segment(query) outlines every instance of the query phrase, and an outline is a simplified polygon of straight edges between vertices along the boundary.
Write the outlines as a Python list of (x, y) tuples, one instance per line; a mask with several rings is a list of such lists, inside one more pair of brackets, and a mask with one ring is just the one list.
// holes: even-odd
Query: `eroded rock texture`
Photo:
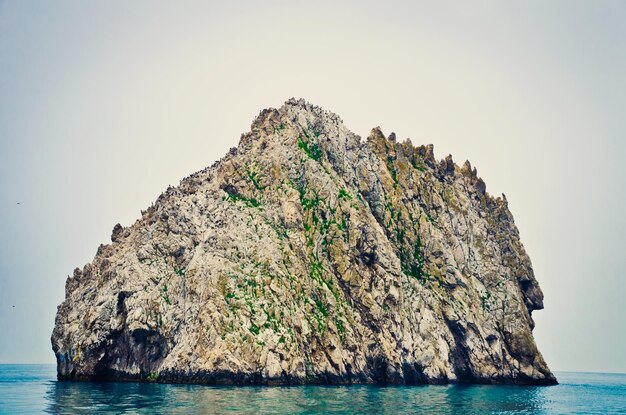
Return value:
[(435, 161), (432, 146), (415, 147), (374, 129), (365, 142), (348, 130), (337, 116), (300, 100), (290, 100), (279, 109), (264, 109), (237, 146), (216, 164), (181, 181), (180, 186), (166, 190), (132, 227), (115, 226), (110, 245), (102, 245), (93, 261), (67, 279), (65, 300), (59, 308), (52, 340), (60, 379), (130, 379), (170, 382), (261, 384), (344, 383), (439, 383), (456, 382), (552, 384), (556, 382), (533, 341), (531, 311), (543, 308), (543, 297), (504, 197), (492, 198), (470, 164), (456, 165), (451, 158)]

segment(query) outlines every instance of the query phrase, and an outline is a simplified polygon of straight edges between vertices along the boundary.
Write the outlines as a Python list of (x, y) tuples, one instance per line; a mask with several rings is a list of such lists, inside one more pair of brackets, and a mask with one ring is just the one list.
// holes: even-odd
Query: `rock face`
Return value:
[(492, 198), (468, 161), (460, 168), (450, 157), (437, 162), (432, 146), (414, 147), (408, 140), (399, 144), (393, 134), (386, 138), (376, 127), (365, 142), (346, 128), (338, 116), (300, 100), (291, 99), (280, 108), (263, 110), (236, 147), (212, 166), (181, 181), (179, 187), (169, 188), (131, 227), (114, 226), (111, 245), (101, 245), (94, 260), (66, 280), (66, 299), (59, 307), (52, 339), (60, 379), (89, 380), (107, 379), (228, 384), (377, 383), (403, 384), (452, 382), (550, 384), (557, 383), (534, 343), (532, 311), (543, 308), (543, 298), (505, 198)]

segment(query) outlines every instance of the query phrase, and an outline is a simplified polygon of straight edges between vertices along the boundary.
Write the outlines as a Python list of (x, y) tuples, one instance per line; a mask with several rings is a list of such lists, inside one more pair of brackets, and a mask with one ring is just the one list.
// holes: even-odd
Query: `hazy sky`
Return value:
[(131, 225), (167, 186), (223, 157), (262, 108), (279, 106), (289, 97), (301, 97), (339, 114), (349, 128), (363, 137), (376, 125), (416, 144), (433, 143), (438, 159), (450, 153), (458, 163), (469, 159), (495, 195), (505, 192), (544, 294), (546, 309), (535, 313), (537, 342), (552, 370), (626, 372), (626, 218), (626, 1), (485, 1), (463, 2), (323, 1), (203, 2), (107, 1), (0, 1), (0, 362), (54, 362), (49, 339), (67, 275), (93, 258), (99, 244), (108, 242), (114, 224)]

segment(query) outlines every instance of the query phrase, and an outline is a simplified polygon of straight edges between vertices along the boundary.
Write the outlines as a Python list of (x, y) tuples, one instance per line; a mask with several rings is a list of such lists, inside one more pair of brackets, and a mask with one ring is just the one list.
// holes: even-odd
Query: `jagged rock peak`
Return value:
[(93, 261), (66, 279), (66, 300), (59, 306), (52, 338), (59, 378), (81, 380), (109, 379), (172, 382), (259, 384), (349, 383), (390, 383), (401, 384), (462, 382), (552, 384), (556, 381), (534, 343), (532, 311), (543, 308), (543, 297), (504, 196), (494, 200), (468, 161), (460, 168), (450, 156), (436, 162), (432, 145), (414, 147), (409, 139), (399, 144), (393, 132), (387, 137), (376, 127), (365, 142), (346, 128), (338, 116), (302, 100), (289, 99), (281, 108), (263, 110), (234, 148), (215, 164), (182, 180), (179, 186), (168, 188), (131, 227), (114, 226), (109, 245), (100, 245)]

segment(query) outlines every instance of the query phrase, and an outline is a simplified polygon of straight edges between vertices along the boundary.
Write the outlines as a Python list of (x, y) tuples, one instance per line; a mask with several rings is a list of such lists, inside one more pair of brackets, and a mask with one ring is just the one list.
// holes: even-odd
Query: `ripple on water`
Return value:
[(249, 387), (216, 387), (197, 385), (171, 385), (136, 383), (84, 383), (55, 381), (55, 368), (51, 365), (0, 365), (0, 413), (111, 414), (115, 413), (144, 414), (234, 413), (239, 414), (398, 414), (402, 413), (471, 414), (609, 414), (626, 413), (626, 374), (557, 373), (561, 385), (547, 387), (491, 386), (480, 385), (472, 386), (453, 385), (443, 386), (385, 387), (363, 386)]

